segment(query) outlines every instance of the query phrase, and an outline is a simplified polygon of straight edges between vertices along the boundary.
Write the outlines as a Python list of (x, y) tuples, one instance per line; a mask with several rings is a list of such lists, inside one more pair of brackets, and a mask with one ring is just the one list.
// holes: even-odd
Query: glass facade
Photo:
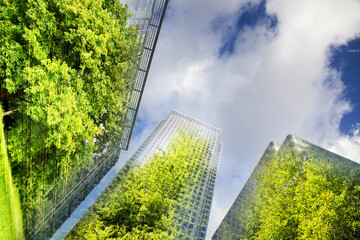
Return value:
[(332, 165), (349, 173), (349, 175), (354, 174), (353, 169), (360, 169), (360, 165), (359, 164), (322, 148), (297, 137), (289, 134), (281, 145), (271, 142), (260, 159), (257, 165), (239, 194), (214, 234), (211, 239), (215, 240), (226, 239), (226, 240), (235, 239), (240, 239), (247, 231), (244, 227), (246, 224), (246, 217), (249, 211), (247, 207), (247, 204), (252, 201), (254, 195), (253, 190), (256, 185), (256, 177), (257, 173), (261, 173), (262, 167), (265, 166), (266, 161), (270, 161), (277, 157), (281, 158), (286, 153), (294, 151), (300, 153), (305, 162), (310, 158), (313, 165), (321, 163)]
[(134, 68), (127, 74), (129, 74), (131, 93), (130, 97), (127, 103), (127, 109), (128, 109), (123, 126), (123, 133), (120, 145), (121, 149), (127, 150), (128, 148), (140, 103), (145, 86), (150, 67), (157, 41), (164, 17), (168, 2), (168, 0), (128, 0), (124, 3), (127, 3), (129, 8), (133, 15), (128, 21), (128, 25), (134, 25), (138, 26), (138, 38), (134, 48), (133, 58)]
[(251, 192), (251, 187), (254, 180), (254, 176), (259, 169), (259, 167), (263, 162), (268, 160), (278, 151), (280, 146), (277, 143), (271, 142), (268, 146), (263, 154), (254, 170), (242, 189), (224, 218), (221, 223), (212, 237), (212, 239), (216, 240), (221, 239), (238, 239), (237, 236), (241, 233), (242, 229), (238, 227), (241, 223), (241, 219), (238, 218), (238, 210), (245, 207), (244, 203), (249, 195), (248, 193)]
[[(14, 172), (27, 172), (20, 180), (24, 190), (21, 193), (21, 201), (26, 239), (49, 239), (60, 226), (64, 222), (118, 160), (121, 148), (127, 150), (131, 135), (153, 56), (168, 2), (168, 0), (138, 0), (136, 1), (127, 1), (132, 17), (128, 19), (127, 26), (136, 26), (136, 28), (128, 28), (137, 33), (130, 47), (132, 56), (123, 63), (128, 67), (116, 77), (125, 78), (124, 96), (118, 96), (122, 101), (123, 109), (115, 112), (121, 121), (116, 123), (122, 130), (113, 134), (104, 130), (106, 137), (99, 136), (95, 138), (95, 152), (75, 159), (70, 159), (68, 164), (59, 163), (57, 159), (48, 159), (50, 150), (45, 147), (36, 159), (29, 157), (31, 152), (37, 151), (30, 143), (47, 136), (37, 128), (34, 121), (21, 112), (27, 112), (26, 106), (20, 109), (26, 109), (15, 113), (20, 115), (22, 129), (28, 134), (22, 137), (20, 145), (27, 144), (29, 155), (23, 156), (21, 165), (16, 162), (11, 163)], [(1, 99), (6, 111), (11, 113), (2, 99), (10, 98), (2, 88)], [(58, 168), (60, 164), (66, 167), (60, 171)], [(54, 171), (53, 175), (46, 171), (50, 168)], [(6, 119), (5, 124), (11, 122)], [(85, 139), (83, 145), (87, 144)]]
[[(130, 159), (125, 167), (127, 168), (136, 162), (143, 162), (160, 149), (165, 149), (171, 138), (177, 135), (179, 128), (183, 130), (194, 130), (201, 136), (210, 142), (210, 146), (208, 151), (203, 151), (203, 145), (199, 144), (197, 150), (204, 162), (198, 167), (206, 168), (203, 174), (200, 176), (193, 172), (191, 181), (193, 184), (188, 198), (183, 202), (180, 210), (181, 219), (177, 219), (177, 223), (179, 228), (177, 239), (205, 239), (212, 201), (217, 171), (219, 164), (222, 147), (220, 140), (221, 136), (221, 130), (215, 127), (185, 115), (176, 111), (172, 111), (166, 118), (160, 121), (148, 137)], [(114, 180), (111, 185), (117, 185), (123, 179), (122, 172)]]

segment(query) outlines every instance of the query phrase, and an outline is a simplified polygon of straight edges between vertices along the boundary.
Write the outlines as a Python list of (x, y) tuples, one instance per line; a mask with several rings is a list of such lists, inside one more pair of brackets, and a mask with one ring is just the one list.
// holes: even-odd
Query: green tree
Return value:
[(71, 168), (84, 160), (91, 160), (93, 151), (97, 149), (101, 152), (108, 142), (114, 139), (119, 139), (126, 109), (124, 106), (129, 99), (131, 84), (128, 75), (134, 64), (132, 60), (138, 52), (137, 46), (139, 38), (135, 27), (127, 27), (126, 22), (130, 15), (127, 7), (115, 0), (82, 0), (78, 1), (66, 0), (0, 0), (0, 68), (1, 100), (7, 116), (5, 120), (9, 156), (14, 167), (13, 175), (23, 198), (35, 197), (37, 190), (44, 189), (44, 185), (51, 185), (57, 177), (66, 175)]
[(125, 239), (173, 239), (180, 233), (178, 213), (184, 210), (184, 204), (189, 198), (190, 191), (193, 187), (195, 177), (202, 174), (204, 170), (201, 165), (206, 164), (206, 159), (202, 158), (202, 153), (208, 149), (208, 142), (194, 133), (180, 131), (178, 136), (174, 137), (169, 144), (166, 150), (162, 150), (155, 154), (142, 165), (134, 165), (127, 174), (126, 178), (114, 189), (108, 190), (95, 205), (92, 210), (84, 217), (71, 233), (68, 239), (104, 239), (108, 238)]
[(360, 167), (347, 161), (335, 159), (316, 152), (305, 154), (287, 151), (274, 157), (269, 161), (264, 161), (255, 176), (252, 184), (252, 188), (245, 201), (243, 209), (239, 210), (238, 217), (244, 218), (239, 222), (244, 230), (238, 239), (356, 239), (360, 237)]

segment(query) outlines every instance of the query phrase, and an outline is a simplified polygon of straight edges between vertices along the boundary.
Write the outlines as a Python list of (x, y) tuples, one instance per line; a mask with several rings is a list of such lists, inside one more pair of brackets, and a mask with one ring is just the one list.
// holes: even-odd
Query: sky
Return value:
[(292, 134), (360, 163), (360, 0), (296, 0), (292, 1), (280, 0), (223, 0), (170, 0), (154, 56), (137, 119), (129, 151), (120, 157), (124, 160), (132, 154), (160, 120), (168, 115), (173, 109), (218, 127), (222, 129), (223, 150), (216, 183), (207, 235), (207, 239), (210, 239), (243, 186), (270, 141), (281, 143), (288, 134)]

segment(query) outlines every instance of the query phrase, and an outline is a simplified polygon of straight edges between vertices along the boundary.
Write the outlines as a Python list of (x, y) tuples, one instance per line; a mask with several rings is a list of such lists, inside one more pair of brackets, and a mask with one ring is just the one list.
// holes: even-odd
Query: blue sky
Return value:
[(341, 46), (333, 48), (331, 52), (330, 66), (335, 69), (341, 73), (341, 79), (345, 86), (344, 94), (344, 98), (348, 99), (351, 103), (352, 107), (351, 111), (343, 116), (340, 123), (340, 131), (345, 134), (353, 134), (352, 131), (360, 121), (360, 38), (356, 38)]
[(270, 28), (276, 28), (278, 22), (276, 16), (268, 15), (265, 8), (266, 1), (262, 1), (262, 2), (254, 4), (250, 2), (244, 6), (239, 9), (236, 14), (235, 24), (231, 26), (227, 26), (226, 22), (224, 22), (223, 18), (215, 18), (212, 24), (213, 31), (222, 33), (222, 44), (219, 50), (219, 57), (225, 57), (229, 55), (233, 54), (236, 41), (240, 36), (242, 31), (246, 28), (252, 28), (260, 24), (266, 24)]
[(157, 123), (173, 109), (223, 129), (222, 137), (223, 149), (215, 190), (207, 237), (210, 238), (244, 184), (270, 141), (282, 142), (288, 134), (293, 134), (360, 163), (360, 127), (359, 70), (360, 4), (359, 0), (296, 0), (292, 1), (280, 0), (228, 0), (224, 1), (212, 0), (171, 0), (161, 32), (135, 126), (135, 130), (128, 153), (122, 154), (122, 160), (128, 158), (148, 135)]

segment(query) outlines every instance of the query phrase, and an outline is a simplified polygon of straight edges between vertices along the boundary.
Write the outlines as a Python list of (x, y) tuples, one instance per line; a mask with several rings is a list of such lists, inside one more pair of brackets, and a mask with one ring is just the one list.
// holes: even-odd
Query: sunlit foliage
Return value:
[(17, 240), (24, 239), (24, 235), (22, 227), (22, 219), (20, 203), (18, 189), (14, 186), (11, 172), (10, 164), (7, 155), (4, 133), (3, 123), (2, 116), (3, 111), (0, 105), (0, 239)]
[(79, 1), (65, 0), (0, 0), (0, 73), (1, 101), (7, 114), (5, 124), (9, 157), (12, 163), (14, 180), (20, 189), (21, 199), (27, 199), (25, 208), (38, 207), (36, 198), (41, 195), (37, 191), (44, 193), (53, 186), (56, 179), (66, 176), (72, 168), (82, 162), (86, 165), (92, 158), (94, 151), (114, 139), (120, 139), (126, 109), (125, 105), (129, 99), (131, 84), (127, 72), (133, 67), (134, 47), (138, 38), (136, 27), (126, 26), (127, 19), (130, 15), (126, 7), (116, 0), (83, 0)]
[(180, 210), (184, 210), (182, 206), (189, 196), (189, 192), (195, 182), (194, 178), (201, 175), (206, 169), (200, 166), (207, 163), (203, 156), (202, 152), (207, 150), (209, 146), (207, 141), (193, 132), (188, 132), (180, 131), (178, 136), (174, 137), (170, 142), (166, 150), (162, 150), (156, 153), (143, 164), (132, 167), (128, 173), (126, 179), (118, 184), (115, 189), (108, 190), (108, 191), (93, 208), (80, 222), (71, 233), (68, 239), (105, 239), (109, 238), (124, 239), (174, 239), (177, 235), (181, 233), (180, 226)]
[(243, 208), (239, 209), (237, 213), (238, 223), (237, 227), (243, 229), (239, 235), (228, 239), (358, 239), (360, 235), (360, 166), (342, 158), (335, 159), (330, 156), (315, 152), (301, 153), (287, 151), (261, 163), (252, 183), (252, 189), (244, 199)]

